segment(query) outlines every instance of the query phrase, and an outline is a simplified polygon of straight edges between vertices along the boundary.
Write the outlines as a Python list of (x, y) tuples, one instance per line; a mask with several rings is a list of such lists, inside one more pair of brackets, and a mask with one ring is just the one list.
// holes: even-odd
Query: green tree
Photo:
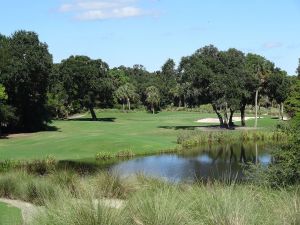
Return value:
[(60, 72), (60, 76), (62, 77), (63, 81), (64, 88), (68, 96), (68, 101), (74, 103), (78, 102), (82, 107), (89, 109), (93, 120), (97, 120), (96, 114), (94, 110), (98, 103), (100, 104), (101, 101), (105, 101), (112, 96), (113, 90), (114, 89), (112, 80), (109, 74), (109, 68), (107, 64), (101, 60), (93, 60), (86, 56), (72, 56), (67, 59), (62, 61), (59, 68)]
[(299, 78), (300, 78), (300, 57), (299, 59), (298, 66), (296, 70), (296, 72)]
[(158, 89), (154, 86), (151, 86), (146, 89), (146, 94), (147, 98), (146, 99), (147, 103), (149, 103), (151, 108), (152, 113), (154, 114), (155, 112), (155, 107), (159, 106), (160, 100), (160, 94)]
[(258, 108), (259, 92), (263, 90), (266, 84), (266, 82), (268, 78), (273, 72), (274, 68), (274, 64), (263, 57), (255, 54), (249, 53), (246, 57), (246, 67), (249, 73), (253, 75), (254, 79), (258, 79), (258, 86), (254, 89), (255, 95), (255, 123), (254, 127), (257, 128)]
[(173, 59), (168, 59), (164, 64), (161, 69), (161, 70), (158, 74), (158, 79), (161, 81), (156, 84), (156, 86), (159, 88), (161, 97), (161, 104), (164, 105), (171, 104), (173, 99), (173, 97), (171, 93), (171, 88), (172, 90), (175, 86), (176, 87), (178, 75), (177, 77), (177, 71), (175, 67), (176, 66), (175, 63)]
[(9, 123), (12, 123), (16, 121), (16, 118), (14, 114), (14, 109), (10, 106), (6, 104), (8, 97), (4, 86), (0, 84), (0, 138), (2, 134), (2, 129), (3, 127), (7, 127)]
[(280, 107), (279, 108), (279, 114), (282, 120), (283, 120), (283, 104), (286, 100), (288, 98), (290, 87), (290, 81), (288, 77), (286, 72), (281, 70), (277, 67), (274, 72), (268, 77), (267, 84), (266, 83), (267, 94), (270, 98), (271, 100), (275, 100)]
[(130, 111), (131, 109), (131, 102), (132, 102), (138, 98), (135, 87), (131, 84), (127, 83), (118, 88), (115, 92), (116, 97), (122, 102), (123, 110), (124, 112), (125, 110), (125, 103), (127, 103), (127, 106)]
[(297, 113), (300, 113), (300, 80), (298, 79), (294, 79), (291, 88), (291, 92), (290, 90), (289, 95), (285, 102), (285, 108), (290, 117), (294, 117)]
[[(36, 131), (44, 128), (45, 124), (49, 121), (49, 117), (46, 105), (47, 96), (48, 80), (52, 65), (52, 57), (48, 51), (48, 47), (47, 44), (40, 42), (37, 34), (33, 32), (21, 31), (17, 31), (12, 36), (7, 38), (8, 45), (5, 45), (5, 48), (1, 50), (2, 53), (7, 52), (1, 58), (0, 79), (4, 86), (5, 86), (8, 97), (7, 103), (16, 109), (16, 115), (18, 118), (17, 128), (26, 131)], [(8, 57), (5, 60), (4, 57)]]

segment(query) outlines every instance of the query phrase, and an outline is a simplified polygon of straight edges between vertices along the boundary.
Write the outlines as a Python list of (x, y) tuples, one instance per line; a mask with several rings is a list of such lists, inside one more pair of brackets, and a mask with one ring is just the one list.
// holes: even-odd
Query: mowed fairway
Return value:
[[(206, 125), (197, 123), (195, 121), (202, 118), (212, 117), (216, 117), (215, 114), (202, 114), (194, 112), (163, 112), (154, 115), (144, 112), (135, 112), (125, 113), (111, 110), (113, 111), (97, 112), (99, 121), (89, 121), (89, 115), (79, 119), (68, 121), (54, 121), (51, 125), (58, 129), (54, 131), (41, 132), (4, 139), (0, 139), (0, 160), (9, 159), (38, 159), (52, 156), (58, 159), (81, 159), (94, 157), (96, 153), (103, 151), (108, 152), (115, 152), (125, 150), (130, 150), (139, 153), (149, 153), (176, 147), (177, 133), (184, 129)], [(259, 120), (259, 126), (270, 128), (274, 127), (278, 120), (266, 117)], [(253, 120), (248, 120), (247, 124), (253, 127)]]
[(21, 210), (17, 208), (10, 206), (4, 203), (0, 202), (0, 224), (3, 225), (18, 225), (22, 224)]

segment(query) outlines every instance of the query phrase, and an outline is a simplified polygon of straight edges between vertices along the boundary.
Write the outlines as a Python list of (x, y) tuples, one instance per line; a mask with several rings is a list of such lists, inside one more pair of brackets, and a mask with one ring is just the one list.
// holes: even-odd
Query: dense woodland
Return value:
[(262, 56), (250, 53), (246, 54), (234, 48), (222, 51), (211, 45), (203, 47), (195, 51), (192, 55), (183, 57), (177, 67), (173, 59), (168, 59), (158, 72), (149, 72), (143, 65), (135, 65), (131, 67), (122, 66), (115, 68), (110, 68), (108, 64), (100, 59), (92, 59), (87, 56), (71, 56), (57, 64), (53, 63), (52, 56), (49, 52), (47, 44), (40, 41), (36, 32), (18, 31), (10, 36), (0, 35), (0, 132), (29, 131), (35, 131), (43, 129), (51, 119), (63, 119), (72, 114), (87, 110), (91, 113), (93, 120), (97, 120), (94, 108), (119, 108), (125, 111), (133, 109), (146, 109), (151, 113), (155, 113), (165, 108), (177, 107), (192, 108), (210, 104), (220, 121), (220, 125), (228, 128), (234, 126), (232, 117), (235, 112), (241, 112), (242, 126), (246, 126), (245, 111), (247, 105), (256, 106), (256, 112), (259, 104), (267, 107), (276, 104), (280, 109), (282, 118), (284, 110), (291, 116), (295, 115), (300, 107), (300, 61), (296, 72), (298, 76), (290, 76), (272, 62)]

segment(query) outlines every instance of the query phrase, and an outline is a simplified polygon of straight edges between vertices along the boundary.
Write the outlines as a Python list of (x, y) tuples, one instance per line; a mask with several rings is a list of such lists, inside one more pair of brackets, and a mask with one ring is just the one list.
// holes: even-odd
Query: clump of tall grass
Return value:
[(135, 186), (131, 182), (127, 182), (123, 180), (118, 176), (107, 172), (101, 172), (89, 179), (89, 182), (91, 186), (90, 191), (94, 193), (95, 198), (119, 198), (123, 199), (127, 197), (131, 193), (135, 190)]
[(116, 153), (116, 157), (121, 158), (130, 158), (135, 156), (135, 154), (132, 150), (128, 149), (130, 150), (123, 150)]
[(122, 150), (115, 153), (107, 152), (101, 152), (97, 153), (95, 157), (97, 161), (98, 160), (109, 160), (115, 158), (131, 158), (135, 156), (135, 154), (132, 150), (128, 149), (130, 150)]
[(191, 215), (198, 224), (206, 224), (210, 225), (217, 224), (245, 224), (249, 225), (260, 224), (298, 224), (300, 217), (300, 199), (299, 190), (292, 191), (278, 190), (250, 185), (233, 185), (227, 186), (220, 184), (214, 184), (213, 186), (207, 187), (203, 186), (193, 187), (189, 194), (189, 199), (194, 199), (190, 209)]
[(31, 175), (25, 172), (9, 172), (11, 173), (2, 174), (0, 177), (0, 197), (13, 199), (17, 199), (29, 202), (40, 205), (44, 204), (44, 201), (48, 199), (55, 199), (60, 191), (62, 189), (56, 184), (51, 182), (49, 179), (42, 177)]
[(115, 158), (115, 154), (110, 152), (101, 152), (97, 153), (95, 157), (97, 161), (98, 160), (108, 160), (114, 158)]
[(0, 172), (7, 172), (13, 170), (24, 170), (28, 172), (28, 173), (32, 173), (42, 175), (50, 173), (54, 171), (55, 171), (56, 167), (58, 163), (53, 157), (49, 156), (48, 156), (44, 159), (30, 161), (12, 160), (10, 160), (0, 161)]
[(48, 202), (46, 205), (46, 209), (38, 215), (35, 219), (32, 224), (41, 225), (39, 224), (48, 225), (97, 225), (95, 224), (104, 225), (117, 225), (124, 224), (121, 219), (124, 219), (122, 214), (122, 210), (119, 210), (105, 206), (100, 201), (96, 201), (90, 198), (86, 198), (74, 199), (67, 196), (66, 197), (55, 202)]
[[(299, 224), (300, 220), (300, 192), (298, 187), (294, 187), (294, 190), (280, 189), (275, 190), (267, 187), (241, 184), (227, 185), (216, 183), (211, 183), (207, 185), (200, 184), (190, 185), (189, 186), (183, 185), (168, 184), (161, 181), (159, 186), (150, 179), (147, 188), (143, 188), (129, 195), (121, 208), (114, 208), (114, 206), (105, 205), (90, 195), (80, 197), (76, 199), (66, 194), (64, 198), (53, 201), (46, 201), (46, 210), (37, 217), (34, 224), (52, 224), (56, 225), (65, 224), (87, 225), (102, 224), (120, 224), (125, 225), (130, 224), (157, 225), (164, 224), (169, 225), (185, 224), (190, 225), (201, 224), (205, 225), (224, 224), (238, 225), (243, 224), (251, 225), (258, 224), (264, 224), (269, 225), (278, 224)], [(147, 178), (143, 182), (147, 183)]]
[(176, 188), (168, 187), (162, 188), (154, 188), (143, 190), (137, 193), (131, 198), (129, 200), (126, 206), (129, 222), (128, 220), (127, 224), (159, 225), (163, 224), (165, 225), (188, 224), (193, 224), (191, 218), (187, 209), (189, 204), (186, 197), (181, 191)]
[(206, 132), (195, 130), (193, 131), (185, 131), (180, 133), (177, 139), (177, 143), (182, 145), (184, 147), (192, 147), (203, 144), (220, 144), (236, 142), (259, 141), (271, 142), (275, 141), (279, 142), (288, 140), (289, 135), (284, 132), (278, 130), (274, 131), (240, 131), (242, 132), (234, 131), (230, 132), (222, 131), (210, 132)]

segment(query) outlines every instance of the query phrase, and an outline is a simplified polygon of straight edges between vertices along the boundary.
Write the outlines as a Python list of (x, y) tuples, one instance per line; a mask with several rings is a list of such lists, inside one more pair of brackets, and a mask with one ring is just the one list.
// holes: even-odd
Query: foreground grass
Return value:
[(4, 203), (1, 203), (0, 201), (0, 225), (18, 225), (22, 224), (21, 210), (14, 207), (12, 207)]
[[(88, 121), (89, 115), (78, 120), (66, 121), (54, 121), (52, 126), (57, 128), (57, 131), (40, 132), (24, 136), (5, 139), (0, 139), (0, 159), (40, 159), (50, 155), (58, 159), (73, 159), (94, 158), (97, 153), (102, 152), (107, 152), (116, 153), (122, 151), (130, 151), (137, 154), (141, 154), (146, 153), (150, 154), (158, 151), (171, 149), (177, 147), (177, 136), (182, 130), (193, 129), (200, 126), (206, 126), (195, 122), (195, 121), (202, 118), (212, 117), (216, 117), (215, 114), (201, 114), (194, 112), (164, 112), (154, 115), (144, 112), (138, 112), (124, 113), (112, 110), (97, 113), (100, 120), (96, 122)], [(267, 116), (259, 120), (259, 127), (267, 129), (273, 129), (278, 121)], [(246, 122), (248, 126), (253, 126), (254, 121), (250, 120)]]
[[(150, 225), (205, 224), (222, 224), (226, 225), (257, 224), (300, 224), (300, 190), (298, 186), (288, 189), (277, 189), (249, 184), (229, 184), (213, 182), (206, 184), (173, 184), (164, 182), (160, 180), (148, 178), (140, 175), (135, 179), (120, 180), (119, 178), (103, 172), (93, 176), (80, 176), (72, 172), (68, 171), (44, 176), (39, 176), (22, 172), (16, 172), (4, 173), (0, 178), (0, 197), (19, 199), (45, 206), (38, 216), (34, 218), (32, 224), (57, 225), (90, 225), (103, 224), (107, 225), (136, 224)], [(109, 199), (113, 202), (123, 198), (123, 203), (119, 209), (109, 205), (103, 204), (103, 199)]]

